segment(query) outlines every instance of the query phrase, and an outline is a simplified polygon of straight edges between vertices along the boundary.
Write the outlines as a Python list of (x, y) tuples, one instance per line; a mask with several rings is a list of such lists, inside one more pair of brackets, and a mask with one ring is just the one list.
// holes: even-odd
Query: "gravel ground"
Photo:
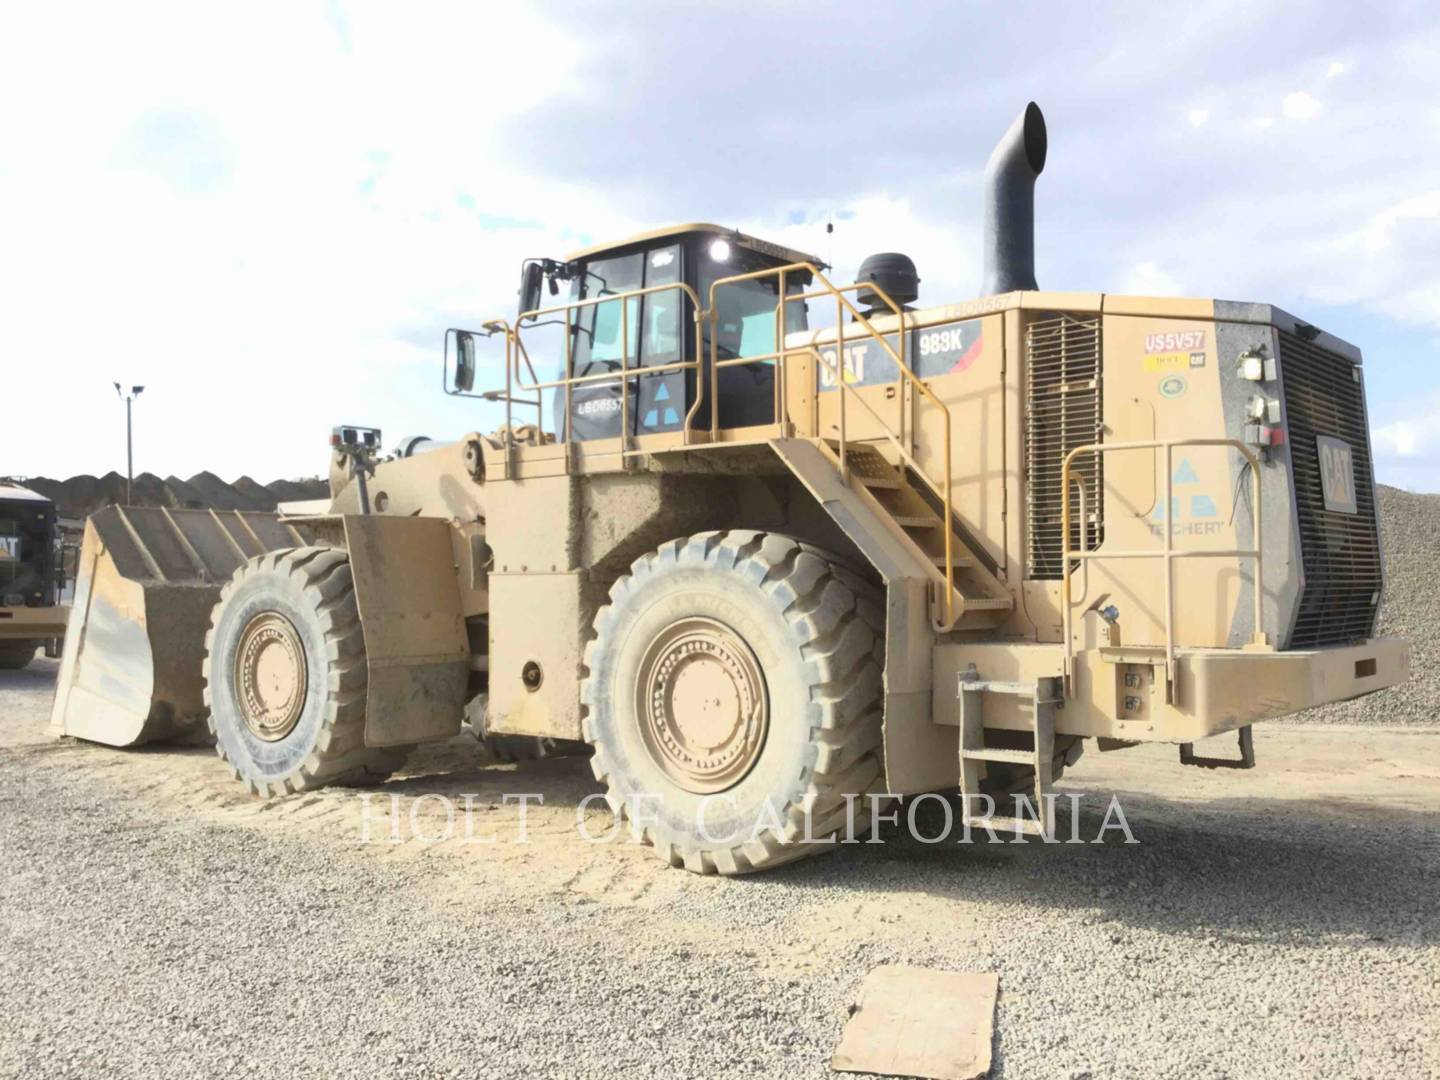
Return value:
[[(995, 1077), (1440, 1077), (1440, 912), (1440, 730), (1271, 726), (1257, 732), (1260, 769), (1242, 773), (1181, 769), (1163, 746), (1084, 757), (1064, 785), (1087, 799), (1081, 835), (1093, 836), (1110, 791), (1118, 791), (1138, 843), (1067, 846), (923, 844), (896, 836), (751, 879), (700, 878), (670, 869), (629, 844), (589, 846), (576, 834), (576, 805), (596, 788), (585, 762), (573, 758), (493, 768), (461, 741), (422, 752), (405, 776), (371, 791), (372, 843), (362, 843), (362, 793), (334, 789), (270, 804), (249, 800), (208, 749), (122, 752), (44, 737), (54, 663), (0, 680), (0, 1076), (823, 1076), (859, 981), (886, 961), (1000, 972)], [(441, 802), (422, 795), (475, 795), (475, 835), (495, 844), (388, 842), (388, 795), (432, 837), (445, 830)], [(499, 805), (502, 792), (538, 792), (522, 844), (516, 808)], [(610, 824), (597, 810), (584, 819), (597, 834)]]
[(1378, 492), (1382, 541), (1387, 579), (1378, 629), (1381, 635), (1404, 637), (1412, 640), (1412, 678), (1405, 684), (1355, 700), (1304, 712), (1293, 717), (1296, 722), (1430, 726), (1440, 723), (1440, 582), (1436, 576), (1440, 563), (1440, 495), (1411, 493), (1379, 484)]

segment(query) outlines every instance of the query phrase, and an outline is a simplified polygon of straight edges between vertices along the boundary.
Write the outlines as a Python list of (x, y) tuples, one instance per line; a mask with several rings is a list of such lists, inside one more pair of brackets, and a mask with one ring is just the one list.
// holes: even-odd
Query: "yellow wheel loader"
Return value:
[[(966, 816), (980, 816), (986, 793), (1024, 788), (1036, 797), (1015, 827), (1051, 835), (1054, 779), (1092, 737), (1104, 751), (1157, 741), (1179, 744), (1186, 763), (1250, 766), (1252, 722), (1390, 687), (1408, 675), (1408, 644), (1374, 637), (1383, 579), (1360, 356), (1356, 348), (1268, 304), (1039, 291), (1033, 273), (1033, 185), (1047, 157), (1044, 118), (1031, 103), (996, 147), (987, 167), (983, 297), (917, 308), (917, 268), (897, 252), (867, 258), (855, 284), (834, 285), (818, 258), (714, 225), (684, 225), (522, 266), (520, 314), (445, 335), (446, 390), (503, 406), (505, 426), (444, 443), (414, 438), (382, 458), (379, 431), (342, 425), (332, 436), (330, 507), (304, 517), (112, 508), (91, 518), (54, 710), (54, 731), (121, 746), (168, 736), (207, 719), (221, 758), (261, 796), (386, 776), (414, 744), (455, 736), (469, 710), (491, 734), (586, 742), (609, 801), (669, 863), (708, 873), (759, 870), (816, 850), (854, 824), (859, 799), (960, 789)], [(1200, 756), (1195, 741), (1238, 731), (1238, 757)], [(494, 389), (473, 391), (481, 351), (495, 358)]]
[(18, 670), (27, 667), (43, 647), (47, 656), (57, 656), (70, 611), (60, 600), (64, 582), (62, 549), (57, 540), (56, 507), (51, 500), (18, 484), (0, 482), (0, 670)]

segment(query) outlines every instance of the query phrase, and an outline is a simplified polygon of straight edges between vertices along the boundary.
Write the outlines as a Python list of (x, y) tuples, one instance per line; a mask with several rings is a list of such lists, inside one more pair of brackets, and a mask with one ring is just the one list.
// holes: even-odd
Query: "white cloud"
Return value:
[(1440, 420), (1440, 415), (1423, 424), (1413, 420), (1398, 420), (1377, 428), (1373, 431), (1373, 440), (1377, 455), (1384, 456), (1411, 457), (1418, 453), (1425, 441), (1424, 431), (1433, 429), (1433, 424)]
[(1344, 62), (1338, 61), (1334, 61), (1327, 67), (1326, 74), (1326, 78), (1333, 78), (1343, 73), (1347, 70), (1347, 66)]
[[(167, 30), (155, 36), (114, 8), (87, 15), (101, 23), (79, 40), (42, 14), (0, 49), (0, 93), (19, 101), (22, 86), (46, 86), (46, 109), (6, 110), (0, 118), (0, 233), (6, 237), (0, 284), (8, 314), (0, 323), (0, 354), (39, 359), (6, 379), (22, 401), (64, 402), (71, 428), (93, 438), (64, 437), (41, 413), (8, 427), (2, 470), (66, 474), (123, 468), (123, 411), (115, 404), (111, 379), (148, 385), (136, 408), (136, 471), (254, 473), (262, 480), (324, 469), (324, 434), (336, 419), (381, 423), (390, 439), (417, 428), (438, 435), (482, 425), (474, 407), (438, 393), (442, 327), (511, 311), (520, 258), (580, 246), (570, 227), (582, 220), (605, 236), (639, 229), (582, 182), (520, 174), (493, 151), (492, 135), (503, 119), (567, 89), (582, 49), (570, 35), (523, 10), (454, 6), (403, 12), (384, 3), (352, 6), (343, 49), (321, 6), (272, 8), (253, 19), (225, 20), (225, 48), (199, 47), (216, 32), (211, 14), (177, 3), (146, 20)], [(43, 50), (20, 51), (12, 43), (57, 35), (84, 79), (53, 79)], [(505, 41), (500, 47), (449, 55), (454, 42)]]
[(862, 259), (877, 252), (900, 251), (912, 257), (921, 280), (921, 304), (943, 303), (969, 294), (979, 276), (978, 251), (973, 238), (925, 220), (915, 212), (909, 200), (876, 194), (849, 203), (837, 213), (833, 237), (826, 238), (823, 223), (828, 215), (815, 215), (814, 220), (778, 227), (743, 222), (741, 228), (802, 251), (811, 252), (834, 266), (827, 275), (837, 286), (854, 282)]
[(1435, 476), (1440, 467), (1440, 394), (1416, 401), (1405, 414), (1372, 428), (1372, 441), (1376, 462), (1383, 479), (1387, 476), (1403, 477), (1408, 486), (1418, 486), (1427, 490), (1435, 490)]
[(1363, 303), (1406, 323), (1440, 325), (1440, 275), (1436, 275), (1434, 253), (1440, 250), (1440, 188), (1402, 199), (1322, 242), (1307, 245), (1311, 267), (1311, 290), (1328, 304)]
[(1206, 108), (1193, 108), (1188, 111), (1187, 116), (1188, 121), (1192, 127), (1199, 127), (1204, 125), (1210, 118), (1210, 110)]
[(1179, 280), (1164, 267), (1154, 261), (1146, 261), (1133, 266), (1124, 276), (1115, 290), (1119, 295), (1152, 296), (1169, 296), (1184, 295), (1185, 291)]
[(1321, 102), (1305, 91), (1295, 91), (1284, 98), (1282, 104), (1282, 113), (1286, 118), (1306, 121), (1316, 118), (1324, 110)]

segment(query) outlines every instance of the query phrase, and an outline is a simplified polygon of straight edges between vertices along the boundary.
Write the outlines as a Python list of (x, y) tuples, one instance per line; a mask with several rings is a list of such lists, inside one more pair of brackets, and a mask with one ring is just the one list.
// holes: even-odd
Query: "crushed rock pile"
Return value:
[[(326, 498), (330, 493), (325, 479), (279, 480), (263, 485), (245, 475), (230, 484), (207, 470), (184, 480), (173, 475), (163, 479), (149, 472), (134, 476), (132, 503), (141, 506), (162, 506), (172, 508), (274, 511), (280, 501)], [(125, 502), (125, 476), (112, 472), (100, 477), (81, 475), (62, 480), (31, 476), (19, 481), (26, 487), (54, 501), (61, 518), (82, 519), (105, 506)]]
[(1382, 485), (1378, 486), (1382, 550), (1385, 558), (1386, 584), (1378, 628), (1379, 635), (1409, 638), (1412, 643), (1411, 677), (1405, 684), (1355, 700), (1307, 711), (1294, 718), (1301, 722), (1419, 726), (1440, 725), (1440, 619), (1440, 586), (1435, 577), (1440, 564), (1440, 495), (1411, 493)]

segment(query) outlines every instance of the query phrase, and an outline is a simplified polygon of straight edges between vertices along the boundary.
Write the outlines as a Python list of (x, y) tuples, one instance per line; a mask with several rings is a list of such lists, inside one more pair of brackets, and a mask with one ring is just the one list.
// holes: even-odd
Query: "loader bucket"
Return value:
[(271, 513), (107, 506), (87, 520), (51, 718), (50, 732), (116, 746), (129, 746), (186, 734), (204, 715), (202, 665), (210, 613), (226, 580), (247, 560), (268, 551), (301, 546), (307, 541), (298, 530)]

